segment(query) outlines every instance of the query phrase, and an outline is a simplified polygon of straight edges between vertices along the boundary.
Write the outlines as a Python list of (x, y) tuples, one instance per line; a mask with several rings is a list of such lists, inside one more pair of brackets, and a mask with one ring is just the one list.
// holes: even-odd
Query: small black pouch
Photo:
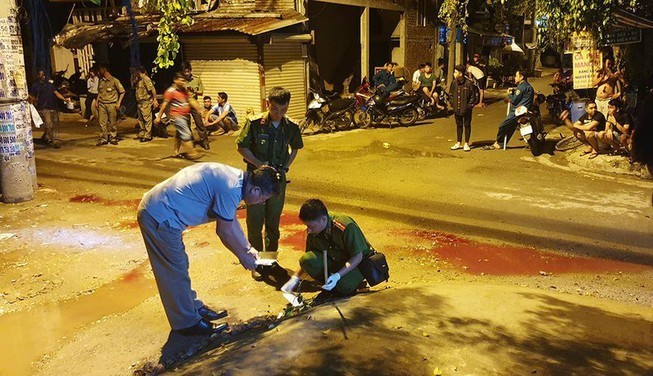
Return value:
[(389, 266), (385, 257), (382, 253), (375, 251), (371, 254), (362, 260), (358, 266), (358, 267), (370, 286), (374, 286), (389, 279)]

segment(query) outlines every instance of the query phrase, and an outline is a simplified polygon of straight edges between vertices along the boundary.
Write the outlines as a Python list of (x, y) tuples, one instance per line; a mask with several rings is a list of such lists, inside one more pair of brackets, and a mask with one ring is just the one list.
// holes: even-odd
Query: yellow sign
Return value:
[(593, 87), (592, 83), (596, 77), (598, 72), (601, 68), (602, 57), (600, 52), (592, 49), (593, 50), (578, 50), (573, 52), (573, 77), (574, 89), (585, 89)]

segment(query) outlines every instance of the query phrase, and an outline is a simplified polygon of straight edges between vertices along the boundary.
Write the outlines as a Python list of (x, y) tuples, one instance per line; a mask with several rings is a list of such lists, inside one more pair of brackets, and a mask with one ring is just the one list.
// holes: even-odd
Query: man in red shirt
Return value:
[[(190, 127), (190, 121), (191, 105), (197, 106), (195, 101), (189, 101), (189, 94), (186, 88), (187, 81), (185, 77), (181, 72), (177, 72), (174, 77), (173, 84), (164, 94), (164, 100), (156, 117), (155, 123), (160, 123), (162, 114), (168, 109), (168, 115), (171, 121), (175, 126), (176, 130), (175, 144), (174, 148), (175, 156), (179, 156), (191, 160), (199, 159), (202, 155), (195, 150), (192, 140), (192, 133)], [(198, 107), (196, 110), (201, 111)]]

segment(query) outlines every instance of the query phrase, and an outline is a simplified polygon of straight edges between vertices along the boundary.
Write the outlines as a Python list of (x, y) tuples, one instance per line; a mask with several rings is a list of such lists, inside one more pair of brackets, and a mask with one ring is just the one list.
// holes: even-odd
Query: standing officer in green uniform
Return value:
[[(357, 267), (363, 259), (373, 252), (372, 248), (366, 239), (357, 223), (349, 216), (328, 212), (326, 206), (318, 199), (308, 199), (300, 209), (299, 218), (307, 228), (306, 252), (299, 260), (300, 268), (280, 290), (290, 294), (306, 274), (315, 280), (325, 284), (321, 287), (327, 291), (331, 291), (335, 288), (336, 292), (343, 295), (353, 294), (365, 279), (363, 275)], [(327, 270), (331, 274), (325, 282), (324, 271), (323, 251), (327, 251)]]
[[(186, 88), (190, 95), (189, 100), (197, 101), (198, 97), (202, 97), (204, 90), (203, 83), (200, 77), (192, 74), (192, 68), (189, 62), (182, 62), (182, 72), (186, 78), (187, 81)], [(200, 138), (200, 144), (205, 150), (209, 150), (210, 146), (208, 136), (209, 131), (204, 124), (202, 113), (196, 110), (195, 106), (191, 106), (191, 116), (193, 119), (198, 135)], [(199, 103), (197, 107), (199, 108)]]
[(135, 95), (137, 102), (138, 118), (140, 130), (138, 136), (141, 142), (147, 142), (152, 140), (152, 106), (156, 109), (159, 105), (156, 96), (156, 91), (152, 83), (151, 79), (147, 76), (145, 68), (141, 66), (135, 76)]
[[(280, 217), (284, 206), (286, 183), (286, 175), (297, 154), (298, 150), (304, 147), (299, 127), (285, 117), (288, 108), (291, 95), (289, 91), (281, 87), (275, 87), (270, 90), (267, 100), (268, 111), (258, 118), (247, 120), (237, 140), (238, 150), (247, 164), (247, 170), (251, 171), (264, 165), (272, 166), (280, 172), (282, 184), (280, 194), (268, 200), (263, 204), (247, 206), (247, 229), (249, 242), (259, 252), (265, 251), (274, 252), (278, 251)], [(264, 248), (262, 235), (263, 225), (265, 225), (266, 240), (266, 247)], [(253, 279), (259, 280), (263, 277), (256, 271), (252, 271)]]
[(117, 123), (117, 112), (124, 97), (125, 91), (123, 86), (118, 79), (112, 76), (106, 66), (100, 66), (99, 71), (100, 77), (98, 89), (98, 96), (96, 104), (98, 112), (99, 121), (101, 129), (99, 140), (96, 146), (100, 146), (105, 145), (109, 142), (114, 145), (118, 145), (116, 121)]

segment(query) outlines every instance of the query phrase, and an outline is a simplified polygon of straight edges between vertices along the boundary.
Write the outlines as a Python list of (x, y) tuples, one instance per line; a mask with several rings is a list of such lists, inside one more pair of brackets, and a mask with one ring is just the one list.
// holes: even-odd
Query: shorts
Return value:
[(485, 90), (487, 87), (487, 76), (483, 76), (483, 77), (477, 80), (477, 84), (478, 84), (480, 90)]
[(174, 115), (171, 120), (172, 124), (176, 127), (176, 133), (177, 137), (183, 141), (192, 141), (192, 133), (190, 127), (190, 119), (189, 115)]

